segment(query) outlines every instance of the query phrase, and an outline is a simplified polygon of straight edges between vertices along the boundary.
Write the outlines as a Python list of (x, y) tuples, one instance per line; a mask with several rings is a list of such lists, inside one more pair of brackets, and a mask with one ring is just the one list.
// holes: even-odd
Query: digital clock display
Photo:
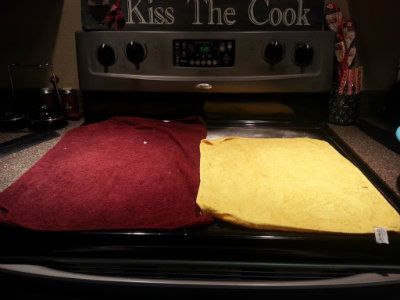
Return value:
[(227, 67), (231, 67), (234, 65), (235, 55), (235, 40), (198, 40), (184, 39), (182, 40), (173, 40), (173, 60), (175, 66), (181, 67), (204, 68)]
[(201, 46), (200, 50), (201, 52), (201, 53), (205, 54), (210, 53), (211, 49), (209, 46)]

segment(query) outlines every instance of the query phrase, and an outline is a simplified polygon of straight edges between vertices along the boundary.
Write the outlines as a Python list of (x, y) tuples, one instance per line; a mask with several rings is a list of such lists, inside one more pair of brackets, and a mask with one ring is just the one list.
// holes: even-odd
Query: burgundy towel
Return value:
[(105, 230), (128, 229), (175, 229), (211, 223), (211, 217), (201, 214), (195, 202), (199, 185), (200, 141), (206, 137), (206, 128), (200, 118), (193, 118), (177, 121), (166, 122), (132, 117), (116, 117), (106, 121), (77, 128), (66, 134), (60, 142), (14, 184), (0, 194), (0, 222), (16, 225), (36, 230), (58, 231)]

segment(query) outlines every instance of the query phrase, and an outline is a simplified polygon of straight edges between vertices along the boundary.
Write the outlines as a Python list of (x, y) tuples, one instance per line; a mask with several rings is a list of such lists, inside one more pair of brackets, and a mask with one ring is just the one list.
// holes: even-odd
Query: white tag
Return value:
[(386, 229), (384, 228), (378, 227), (380, 228), (375, 228), (375, 235), (376, 243), (379, 244), (389, 244), (389, 239), (388, 234)]

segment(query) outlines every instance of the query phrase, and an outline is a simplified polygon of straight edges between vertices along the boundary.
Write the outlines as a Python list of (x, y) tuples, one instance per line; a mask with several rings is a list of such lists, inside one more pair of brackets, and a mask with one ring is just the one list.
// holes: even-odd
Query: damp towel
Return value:
[(197, 202), (203, 211), (225, 221), (251, 228), (260, 229), (289, 231), (351, 233), (361, 234), (374, 232), (375, 227), (382, 227), (390, 231), (400, 232), (400, 216), (397, 212), (359, 170), (325, 141), (307, 138), (280, 139), (225, 138), (213, 141), (203, 140), (201, 144), (201, 179)]
[(212, 222), (211, 217), (202, 214), (195, 202), (199, 184), (199, 146), (201, 139), (206, 138), (206, 128), (201, 118), (194, 118), (170, 122), (130, 117), (116, 117), (105, 121), (80, 127), (71, 131), (33, 167), (0, 195), (0, 222), (36, 230), (55, 231), (108, 230), (139, 229), (173, 229), (196, 226)]

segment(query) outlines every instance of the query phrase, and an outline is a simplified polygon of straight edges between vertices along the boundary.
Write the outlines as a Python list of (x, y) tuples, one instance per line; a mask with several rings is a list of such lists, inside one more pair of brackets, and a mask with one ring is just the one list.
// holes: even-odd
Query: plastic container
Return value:
[(333, 90), (330, 96), (329, 103), (329, 115), (328, 119), (329, 123), (340, 125), (354, 125), (357, 121), (359, 117), (360, 95), (358, 94), (349, 95), (345, 94), (340, 95), (337, 88)]

